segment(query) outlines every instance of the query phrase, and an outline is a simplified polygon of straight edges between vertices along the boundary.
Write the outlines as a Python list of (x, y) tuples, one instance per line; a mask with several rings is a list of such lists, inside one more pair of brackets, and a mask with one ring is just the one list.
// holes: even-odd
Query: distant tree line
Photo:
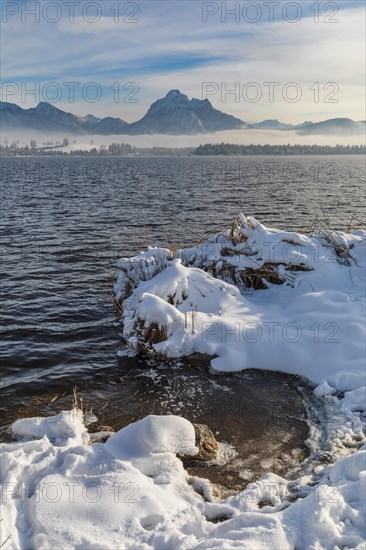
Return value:
[(366, 146), (354, 145), (338, 145), (334, 146), (322, 145), (292, 145), (288, 144), (284, 145), (253, 145), (240, 145), (225, 143), (207, 144), (201, 145), (194, 150), (193, 154), (205, 156), (217, 155), (224, 155), (228, 156), (235, 155), (315, 155), (366, 154)]
[(93, 147), (89, 150), (79, 149), (75, 149), (68, 151), (63, 151), (62, 148), (69, 146), (69, 142), (66, 137), (61, 144), (56, 144), (50, 143), (45, 146), (38, 146), (35, 140), (30, 140), (30, 148), (28, 145), (22, 146), (15, 142), (10, 145), (7, 144), (0, 147), (0, 154), (10, 156), (26, 156), (30, 155), (45, 156), (62, 156), (66, 155), (77, 156), (140, 156), (146, 155), (157, 156), (187, 156), (193, 153), (194, 148), (172, 148), (164, 147), (138, 148), (125, 143), (113, 143), (108, 146), (102, 145), (98, 147)]
[(68, 147), (69, 143), (68, 138), (65, 138), (62, 143), (53, 144), (52, 142), (42, 146), (38, 145), (34, 139), (30, 140), (30, 147), (27, 145), (24, 146), (19, 144), (19, 142), (12, 142), (10, 145), (6, 143), (6, 144), (0, 146), (0, 153), (4, 155), (26, 155), (37, 155), (42, 156), (59, 155), (110, 155), (121, 156), (130, 155), (136, 153), (136, 148), (128, 144), (120, 143), (113, 143), (108, 146), (102, 145), (98, 148), (94, 147), (89, 150), (79, 150), (63, 151), (62, 148)]
[(77, 156), (188, 156), (192, 155), (203, 156), (218, 156), (223, 155), (230, 156), (241, 155), (245, 156), (254, 155), (345, 155), (366, 154), (366, 146), (354, 145), (338, 145), (334, 146), (320, 145), (248, 145), (239, 145), (226, 143), (201, 145), (196, 148), (172, 148), (164, 147), (140, 148), (124, 143), (113, 143), (108, 146), (103, 145), (86, 150), (76, 150), (67, 151), (61, 150), (69, 145), (69, 141), (66, 137), (62, 143), (55, 144), (51, 143), (39, 147), (34, 139), (30, 141), (30, 148), (28, 145), (22, 146), (17, 142), (0, 146), (0, 154), (4, 156), (62, 156), (66, 155)]
[(189, 156), (194, 152), (194, 148), (179, 148), (157, 147), (150, 148), (136, 148), (137, 152), (142, 155), (163, 156)]
[(106, 154), (108, 153), (112, 155), (121, 156), (135, 153), (136, 152), (136, 148), (131, 146), (130, 144), (120, 143), (112, 143), (106, 148), (102, 147), (100, 151), (101, 154)]
[(38, 145), (35, 139), (30, 139), (30, 146), (26, 145), (21, 145), (19, 140), (12, 142), (9, 146), (7, 138), (4, 141), (4, 145), (0, 145), (0, 154), (12, 156), (17, 155), (26, 155), (53, 154), (65, 154), (65, 152), (59, 150), (59, 149), (67, 147), (70, 143), (68, 138), (64, 138), (62, 142), (56, 142), (56, 145), (52, 142), (45, 143), (42, 145)]

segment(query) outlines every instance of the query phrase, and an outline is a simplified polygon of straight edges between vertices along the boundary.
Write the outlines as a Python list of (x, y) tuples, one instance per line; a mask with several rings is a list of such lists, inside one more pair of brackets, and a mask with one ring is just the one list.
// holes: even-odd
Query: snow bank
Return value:
[(171, 453), (183, 455), (194, 455), (198, 453), (198, 449), (195, 445), (195, 433), (193, 425), (183, 418), (170, 416), (157, 416), (151, 415), (136, 423), (129, 425), (123, 430), (111, 436), (108, 440), (105, 446), (114, 457), (124, 459), (128, 458), (145, 456), (150, 457), (152, 453)]
[(177, 251), (174, 255), (167, 249), (150, 249), (133, 258), (119, 260), (120, 273), (115, 287), (116, 297), (122, 304), (124, 335), (131, 347), (171, 357), (187, 356), (196, 352), (212, 355), (211, 367), (215, 371), (238, 371), (248, 368), (275, 370), (300, 375), (318, 384), (325, 380), (341, 391), (350, 390), (365, 384), (365, 262), (366, 232), (359, 230), (349, 234), (316, 229), (307, 235), (267, 228), (254, 219), (240, 215), (231, 229), (195, 247)]
[[(117, 432), (105, 443), (88, 444), (80, 413), (74, 411), (43, 419), (27, 419), (21, 429), (22, 419), (13, 425), (14, 433), (22, 434), (20, 441), (1, 445), (2, 495), (2, 542), (7, 539), (5, 549), (51, 548), (76, 549), (202, 549), (224, 548), (280, 549), (364, 548), (365, 530), (365, 507), (366, 447), (323, 469), (316, 484), (309, 482), (309, 475), (291, 482), (273, 474), (268, 474), (239, 494), (222, 502), (213, 498), (208, 481), (189, 477), (176, 453), (191, 453), (195, 451), (193, 426), (185, 419), (174, 416), (150, 416)], [(30, 434), (37, 439), (29, 440)]]
[[(141, 542), (142, 548), (156, 525), (189, 509), (193, 503), (198, 503), (202, 500), (187, 483), (187, 474), (176, 454), (196, 454), (194, 426), (185, 419), (173, 416), (162, 417), (150, 416), (112, 435), (106, 444), (95, 443), (89, 446), (86, 430), (83, 424), (80, 412), (70, 411), (45, 419), (33, 418), (19, 420), (12, 425), (13, 433), (22, 438), (20, 442), (2, 445), (1, 451), (3, 539), (11, 535), (6, 548), (121, 548), (126, 547), (135, 548), (137, 542)], [(30, 435), (37, 439), (29, 440)]]
[(44, 418), (39, 417), (35, 418), (23, 418), (13, 423), (12, 427), (12, 431), (15, 436), (31, 439), (47, 437), (54, 445), (61, 446), (75, 445), (76, 441), (81, 444), (89, 442), (89, 436), (83, 422), (83, 416), (80, 410), (73, 410), (71, 413), (67, 412), (60, 412), (57, 416)]

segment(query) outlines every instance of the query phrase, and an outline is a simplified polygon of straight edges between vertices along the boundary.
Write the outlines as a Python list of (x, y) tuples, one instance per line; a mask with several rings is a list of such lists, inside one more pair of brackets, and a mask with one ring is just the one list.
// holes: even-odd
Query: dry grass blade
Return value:
[(85, 408), (83, 402), (83, 397), (78, 398), (78, 392), (76, 384), (73, 389), (73, 392), (72, 407), (74, 411), (81, 411), (84, 418), (84, 421), (87, 416), (92, 414), (92, 406), (88, 411), (88, 403), (86, 403)]
[[(8, 542), (12, 535), (11, 534), (1, 543), (0, 544), (0, 548), (3, 548), (7, 542)], [(3, 518), (0, 518), (0, 524), (3, 520)]]
[(159, 343), (163, 341), (167, 340), (167, 331), (166, 327), (159, 327), (156, 323), (152, 323), (146, 330), (144, 335), (145, 343), (146, 343), (151, 347), (155, 344)]
[[(347, 226), (345, 230), (347, 233), (351, 233), (352, 230), (361, 228), (365, 227), (365, 223), (358, 218), (353, 214), (351, 217), (350, 221)], [(356, 225), (353, 225), (354, 221)]]
[(76, 384), (73, 389), (73, 398), (72, 405), (73, 409), (77, 409), (79, 408), (78, 405), (77, 388)]
[(114, 294), (114, 292), (108, 284), (109, 283), (105, 283), (106, 288), (108, 297), (112, 303), (118, 314), (121, 315), (123, 314), (123, 308), (121, 304), (122, 303), (119, 303)]
[(0, 544), (0, 549), (4, 547), (4, 545), (8, 542), (12, 535), (10, 534), (3, 543)]
[(344, 261), (345, 265), (351, 265), (351, 262), (354, 260), (346, 244), (339, 244), (333, 235), (337, 235), (337, 231), (335, 231), (327, 227), (319, 218), (315, 218), (315, 219), (311, 227), (311, 231), (309, 233), (310, 236), (317, 232), (334, 248), (336, 255)]

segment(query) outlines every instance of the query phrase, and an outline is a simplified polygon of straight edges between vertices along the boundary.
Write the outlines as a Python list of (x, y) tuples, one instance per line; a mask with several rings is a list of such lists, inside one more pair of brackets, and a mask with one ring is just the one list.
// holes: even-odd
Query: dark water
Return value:
[(284, 228), (306, 229), (317, 215), (331, 227), (344, 229), (354, 216), (353, 226), (360, 226), (365, 214), (365, 163), (362, 157), (331, 157), (168, 158), (28, 158), (1, 159), (1, 248), (2, 264), (1, 371), (2, 415), (4, 423), (32, 399), (39, 399), (44, 395), (69, 395), (74, 382), (80, 386), (107, 383), (111, 376), (129, 371), (137, 360), (117, 359), (116, 353), (121, 347), (111, 296), (117, 258), (145, 247), (147, 242), (158, 245), (185, 245), (197, 241), (205, 234), (222, 229), (240, 210), (256, 216), (263, 223)]
[[(235, 375), (215, 376), (206, 371), (204, 359), (167, 364), (156, 364), (139, 359), (131, 359), (115, 368), (111, 367), (107, 376), (97, 369), (92, 379), (78, 380), (78, 399), (83, 401), (83, 407), (97, 416), (99, 428), (107, 426), (117, 430), (150, 414), (176, 414), (184, 417), (194, 423), (209, 424), (218, 441), (224, 444), (217, 463), (209, 465), (195, 461), (185, 464), (191, 474), (209, 479), (219, 486), (219, 497), (233, 494), (268, 471), (283, 475), (292, 470), (297, 471), (299, 463), (309, 454), (304, 442), (308, 432), (306, 406), (311, 400), (309, 389), (301, 380), (276, 373), (249, 371)], [(62, 410), (69, 410), (72, 402), (70, 387), (64, 384), (50, 382), (41, 392), (36, 391), (31, 398), (28, 394), (21, 403), (9, 402), (6, 417), (0, 430), (0, 439), (9, 441), (11, 437), (9, 425), (14, 418), (55, 415)], [(89, 426), (93, 433), (97, 428)]]

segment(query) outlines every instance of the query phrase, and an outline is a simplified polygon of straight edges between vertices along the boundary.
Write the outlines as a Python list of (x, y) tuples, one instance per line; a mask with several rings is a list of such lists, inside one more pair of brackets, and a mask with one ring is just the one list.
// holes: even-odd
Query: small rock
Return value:
[(105, 425), (100, 424), (102, 423), (97, 422), (93, 422), (87, 426), (88, 430), (89, 433), (108, 432), (115, 432), (115, 431), (112, 427)]
[(207, 425), (201, 424), (193, 424), (195, 431), (195, 443), (199, 450), (198, 454), (191, 456), (185, 456), (181, 457), (184, 462), (195, 460), (200, 461), (210, 461), (216, 459), (217, 457), (218, 444), (212, 431), (208, 427)]

